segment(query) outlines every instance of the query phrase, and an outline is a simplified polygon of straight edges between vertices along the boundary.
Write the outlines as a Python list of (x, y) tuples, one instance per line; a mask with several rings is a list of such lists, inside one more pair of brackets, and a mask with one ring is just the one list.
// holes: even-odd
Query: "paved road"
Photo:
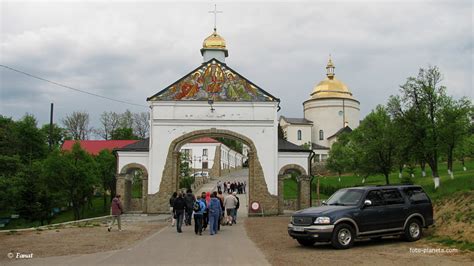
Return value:
[(175, 227), (166, 227), (135, 245), (121, 250), (82, 255), (76, 255), (35, 259), (29, 260), (19, 260), (15, 261), (10, 265), (130, 265), (247, 265), (269, 265), (263, 254), (247, 236), (242, 219), (237, 225), (222, 227), (220, 232), (216, 235), (210, 236), (207, 230), (200, 236), (194, 234), (194, 227), (183, 227), (183, 234), (178, 234)]
[[(244, 168), (230, 173), (226, 173), (222, 175), (222, 176), (218, 178), (214, 178), (209, 182), (203, 185), (198, 191), (199, 192), (195, 194), (199, 196), (202, 192), (215, 191), (217, 190), (216, 186), (218, 181), (224, 182), (227, 181), (234, 182), (232, 181), (241, 182), (245, 181), (248, 185), (248, 168)], [(236, 196), (239, 196), (240, 206), (238, 213), (238, 217), (248, 217), (248, 194), (240, 194)], [(225, 192), (224, 195), (228, 195)]]

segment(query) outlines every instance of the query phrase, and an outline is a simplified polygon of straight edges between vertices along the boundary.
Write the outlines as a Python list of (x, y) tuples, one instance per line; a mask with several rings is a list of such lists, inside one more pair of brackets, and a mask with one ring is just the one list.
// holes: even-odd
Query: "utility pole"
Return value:
[(52, 140), (53, 128), (53, 113), (54, 105), (55, 104), (51, 103), (50, 112), (50, 117), (49, 134), (49, 149), (50, 151), (52, 150), (53, 138)]

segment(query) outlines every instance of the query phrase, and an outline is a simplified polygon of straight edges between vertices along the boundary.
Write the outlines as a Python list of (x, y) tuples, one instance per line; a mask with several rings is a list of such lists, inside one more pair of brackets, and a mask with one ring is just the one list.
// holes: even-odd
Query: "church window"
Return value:
[(324, 140), (324, 134), (323, 130), (320, 130), (319, 133), (319, 140)]
[(208, 149), (203, 149), (203, 154), (201, 155), (205, 156), (208, 156)]
[(297, 138), (298, 140), (302, 140), (302, 132), (303, 131), (299, 130), (297, 132)]

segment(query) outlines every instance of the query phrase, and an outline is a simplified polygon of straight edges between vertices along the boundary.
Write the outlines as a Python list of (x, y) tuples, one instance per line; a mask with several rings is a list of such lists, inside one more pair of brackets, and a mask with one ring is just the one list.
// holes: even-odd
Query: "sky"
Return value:
[(226, 64), (271, 94), (281, 99), (279, 115), (290, 117), (303, 117), (303, 102), (308, 99), (314, 86), (325, 78), (327, 60), (330, 53), (336, 68), (336, 77), (347, 85), (361, 105), (361, 119), (379, 104), (385, 104), (389, 96), (399, 94), (399, 88), (409, 76), (416, 76), (420, 68), (435, 65), (440, 68), (448, 94), (457, 99), (464, 96), (473, 99), (473, 10), (471, 1), (318, 1), (269, 2), (207, 1), (197, 2), (117, 1), (43, 1), (25, 2), (0, 0), (0, 64), (78, 89), (140, 105), (129, 105), (111, 101), (70, 90), (0, 67), (0, 114), (18, 119), (27, 113), (35, 115), (40, 125), (48, 123), (50, 103), (55, 105), (55, 122), (60, 123), (61, 119), (74, 111), (85, 111), (90, 114), (92, 126), (99, 126), (100, 114), (105, 111), (124, 112), (127, 108), (133, 112), (148, 111), (146, 98), (168, 86), (201, 64), (203, 60), (200, 51), (204, 39), (211, 34), (214, 26), (214, 16), (207, 12), (214, 9), (214, 2), (223, 13), (217, 15), (217, 31), (226, 40), (229, 53)]

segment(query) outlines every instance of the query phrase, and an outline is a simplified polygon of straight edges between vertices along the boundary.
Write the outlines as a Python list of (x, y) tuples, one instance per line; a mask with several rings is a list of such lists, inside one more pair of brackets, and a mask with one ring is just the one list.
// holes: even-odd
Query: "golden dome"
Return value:
[(313, 90), (311, 94), (311, 99), (332, 98), (342, 98), (353, 99), (352, 94), (344, 83), (335, 78), (335, 74), (334, 71), (335, 67), (330, 57), (326, 68), (327, 70), (327, 78), (316, 85)]
[(203, 45), (203, 49), (226, 49), (226, 43), (224, 39), (218, 34), (217, 33), (215, 28), (214, 31), (214, 32), (204, 40)]

